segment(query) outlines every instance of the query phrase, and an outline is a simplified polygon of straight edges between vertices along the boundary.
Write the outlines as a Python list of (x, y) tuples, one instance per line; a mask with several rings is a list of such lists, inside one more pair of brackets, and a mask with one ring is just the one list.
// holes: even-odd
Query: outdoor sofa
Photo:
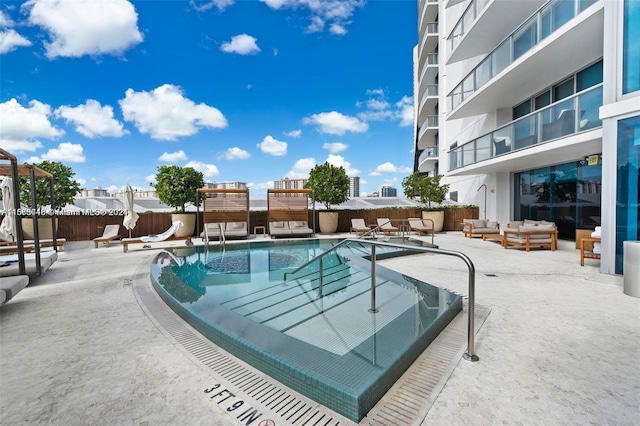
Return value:
[(509, 246), (524, 247), (528, 253), (532, 247), (543, 247), (547, 246), (554, 252), (557, 247), (557, 238), (558, 232), (555, 223), (542, 220), (525, 220), (523, 221), (513, 221), (509, 223), (506, 229), (504, 229), (503, 246), (505, 249)]
[(487, 219), (463, 219), (463, 229), (462, 231), (465, 237), (473, 238), (475, 236), (479, 236), (484, 238), (485, 235), (500, 235), (500, 227), (498, 222), (486, 220)]
[(269, 222), (269, 232), (272, 238), (284, 237), (301, 236), (310, 236), (313, 234), (313, 230), (309, 228), (306, 221), (278, 221), (274, 222)]

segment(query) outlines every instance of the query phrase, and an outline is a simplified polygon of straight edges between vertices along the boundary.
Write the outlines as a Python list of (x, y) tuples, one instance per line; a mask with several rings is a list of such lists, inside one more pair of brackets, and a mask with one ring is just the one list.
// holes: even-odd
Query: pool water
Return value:
[[(225, 248), (181, 248), (159, 254), (152, 265), (151, 274), (154, 286), (163, 299), (184, 319), (219, 346), (288, 386), (356, 422), (360, 421), (417, 357), (463, 307), (460, 296), (376, 265), (376, 313), (370, 312), (371, 302), (370, 248), (354, 243), (347, 244), (323, 259), (322, 297), (319, 297), (318, 261), (292, 275), (285, 283), (282, 277), (342, 240), (307, 239), (302, 240), (279, 240), (228, 244)], [(394, 249), (377, 247), (378, 258), (416, 253)]]

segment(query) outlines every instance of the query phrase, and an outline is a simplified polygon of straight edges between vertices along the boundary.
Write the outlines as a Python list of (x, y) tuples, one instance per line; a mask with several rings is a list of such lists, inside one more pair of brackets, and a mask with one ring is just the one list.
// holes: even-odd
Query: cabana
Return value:
[[(0, 160), (10, 161), (10, 164), (0, 164), (0, 176), (7, 176), (12, 178), (14, 204), (18, 210), (20, 205), (20, 193), (19, 177), (29, 177), (30, 183), (32, 207), (31, 214), (33, 220), (34, 236), (34, 249), (35, 253), (34, 258), (36, 266), (35, 270), (37, 275), (42, 274), (42, 269), (40, 251), (40, 241), (38, 229), (38, 218), (39, 214), (36, 201), (36, 179), (43, 178), (50, 180), (50, 203), (52, 214), (53, 248), (56, 252), (58, 249), (56, 226), (56, 214), (54, 200), (54, 192), (53, 175), (33, 165), (27, 164), (18, 165), (16, 157), (4, 150), (0, 148)], [(14, 212), (8, 212), (8, 214), (14, 213), (15, 215), (15, 241), (17, 246), (18, 268), (18, 273), (22, 276), (25, 272), (24, 239), (21, 217)]]
[[(203, 230), (208, 243), (208, 236), (214, 236), (219, 237), (219, 230), (222, 229), (225, 237), (234, 237), (247, 238), (249, 234), (249, 189), (219, 189), (201, 188), (197, 190), (198, 202), (202, 199), (203, 215)], [(218, 230), (217, 234), (213, 235), (206, 234), (207, 225), (215, 224), (212, 229)], [(199, 211), (200, 202), (197, 204)], [(201, 229), (198, 223), (197, 229)]]
[(313, 227), (310, 228), (308, 224), (309, 216), (309, 196), (313, 191), (310, 189), (268, 189), (267, 197), (269, 232), (272, 237), (287, 236), (311, 236), (315, 228), (315, 208), (313, 212)]

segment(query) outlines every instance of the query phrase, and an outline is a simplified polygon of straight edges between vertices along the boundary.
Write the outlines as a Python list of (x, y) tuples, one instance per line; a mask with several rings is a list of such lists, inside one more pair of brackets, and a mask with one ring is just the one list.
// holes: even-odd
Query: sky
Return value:
[(159, 165), (190, 166), (203, 173), (205, 181), (218, 182), (242, 181), (248, 184), (251, 196), (264, 196), (275, 180), (307, 178), (311, 167), (325, 162), (344, 167), (349, 176), (359, 176), (361, 197), (390, 184), (401, 194), (401, 180), (413, 171), (413, 78), (412, 49), (417, 43), (417, 1), (346, 0), (100, 0), (3, 0), (0, 4), (0, 147), (18, 157), (19, 162), (59, 161), (72, 168), (81, 187), (117, 192), (129, 184), (138, 189), (150, 189)]

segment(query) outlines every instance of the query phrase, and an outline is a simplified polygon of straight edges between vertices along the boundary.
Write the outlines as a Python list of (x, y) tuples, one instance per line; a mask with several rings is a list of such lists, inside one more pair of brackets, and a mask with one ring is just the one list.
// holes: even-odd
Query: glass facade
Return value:
[(545, 220), (555, 222), (558, 228), (560, 238), (569, 239), (574, 239), (576, 229), (593, 229), (601, 224), (601, 186), (602, 168), (598, 160), (598, 164), (591, 165), (585, 160), (525, 171), (515, 174), (515, 187), (514, 220), (530, 219), (535, 220)]
[(640, 240), (640, 229), (639, 225), (640, 215), (640, 206), (639, 202), (640, 196), (640, 116), (621, 120), (618, 123), (617, 169), (616, 218), (616, 248), (615, 271), (618, 275), (623, 273), (623, 242), (627, 240)]
[(624, 0), (624, 7), (623, 52), (623, 93), (628, 93), (640, 90), (640, 43), (637, 41), (640, 40), (640, 1), (636, 0)]

